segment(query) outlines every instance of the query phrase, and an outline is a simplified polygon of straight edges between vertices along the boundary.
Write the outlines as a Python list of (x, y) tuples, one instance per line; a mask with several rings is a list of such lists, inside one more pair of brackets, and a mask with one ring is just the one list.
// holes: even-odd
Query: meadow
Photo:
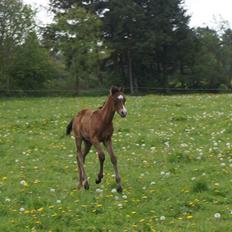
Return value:
[(45, 98), (0, 99), (0, 231), (9, 232), (45, 231), (49, 232), (98, 231), (160, 231), (164, 232), (185, 231), (209, 232), (214, 231), (231, 231), (232, 223), (232, 94), (214, 95), (203, 94), (197, 95), (156, 96), (128, 97), (127, 102), (128, 117), (122, 120), (117, 114), (114, 119), (114, 126), (115, 130), (113, 140), (114, 149), (118, 159), (118, 163), (124, 189), (122, 194), (117, 193), (113, 169), (108, 154), (106, 158), (103, 182), (99, 185), (95, 184), (95, 180), (99, 167), (98, 158), (93, 148), (86, 159), (86, 170), (89, 177), (90, 187), (89, 191), (77, 191), (77, 171), (74, 138), (65, 136), (66, 125), (79, 109), (88, 107), (96, 108), (102, 104), (106, 97)]

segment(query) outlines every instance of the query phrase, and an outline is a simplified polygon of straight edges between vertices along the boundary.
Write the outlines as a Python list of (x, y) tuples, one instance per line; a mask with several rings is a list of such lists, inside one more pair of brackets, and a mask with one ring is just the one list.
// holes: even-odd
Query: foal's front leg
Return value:
[(117, 163), (117, 158), (114, 153), (112, 145), (112, 140), (110, 139), (108, 140), (104, 143), (110, 156), (112, 164), (113, 164), (114, 169), (116, 177), (117, 187), (117, 192), (121, 193), (123, 190), (121, 183), (121, 178), (119, 174)]
[(94, 145), (96, 149), (98, 156), (100, 165), (100, 169), (96, 179), (96, 184), (97, 184), (101, 183), (101, 181), (103, 177), (103, 172), (105, 157), (104, 153), (101, 146), (99, 142), (95, 142)]
[(83, 154), (81, 148), (82, 139), (80, 138), (76, 138), (77, 158), (76, 156), (77, 160), (78, 167), (79, 173), (79, 177), (80, 181), (79, 184), (79, 188), (82, 188), (84, 186), (85, 189), (89, 189), (89, 185), (85, 171), (84, 166)]

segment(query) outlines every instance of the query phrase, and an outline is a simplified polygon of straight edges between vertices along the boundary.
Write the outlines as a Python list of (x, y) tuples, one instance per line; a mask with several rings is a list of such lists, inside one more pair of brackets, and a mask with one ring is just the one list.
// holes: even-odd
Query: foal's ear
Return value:
[(110, 89), (110, 94), (113, 95), (117, 92), (119, 92), (119, 88), (115, 86), (112, 86)]
[(118, 88), (120, 92), (124, 92), (124, 88), (122, 87), (120, 87)]

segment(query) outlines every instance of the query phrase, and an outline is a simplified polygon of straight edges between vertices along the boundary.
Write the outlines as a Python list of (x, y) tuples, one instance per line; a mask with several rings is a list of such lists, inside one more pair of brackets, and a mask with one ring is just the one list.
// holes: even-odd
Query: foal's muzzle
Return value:
[(126, 117), (127, 113), (127, 112), (122, 111), (121, 113), (120, 111), (120, 115), (122, 118)]
[(123, 107), (119, 112), (119, 113), (122, 118), (126, 117), (127, 113), (127, 111), (124, 105)]

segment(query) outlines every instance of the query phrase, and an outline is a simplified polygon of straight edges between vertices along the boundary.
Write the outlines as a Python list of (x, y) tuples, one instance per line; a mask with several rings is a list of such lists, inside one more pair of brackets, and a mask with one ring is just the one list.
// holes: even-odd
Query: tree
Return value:
[(99, 62), (107, 57), (109, 52), (102, 39), (101, 32), (101, 22), (97, 16), (86, 10), (75, 5), (75, 6), (61, 13), (58, 13), (55, 18), (55, 23), (47, 29), (53, 32), (52, 36), (55, 41), (57, 51), (61, 51), (65, 59), (66, 64), (70, 72), (75, 79), (75, 88), (78, 93), (80, 89), (80, 81), (87, 83), (95, 74), (98, 79), (101, 85), (101, 77), (99, 69)]
[(218, 88), (221, 83), (224, 83), (223, 66), (222, 62), (220, 58), (221, 50), (220, 41), (219, 37), (215, 31), (206, 27), (207, 28), (199, 28), (196, 30), (196, 34), (198, 42), (198, 47), (196, 51), (196, 58), (192, 68), (193, 73), (191, 78), (189, 81), (188, 85), (193, 88)]
[[(182, 68), (185, 64), (186, 54), (178, 52), (183, 48), (191, 47), (191, 40), (188, 38), (191, 31), (188, 26), (189, 17), (187, 16), (182, 4), (183, 0), (152, 0), (130, 0), (126, 1), (122, 0), (115, 0), (103, 1), (99, 0), (87, 1), (77, 0), (75, 2), (77, 6), (85, 9), (87, 13), (95, 14), (96, 18), (100, 19), (103, 25), (102, 29), (102, 34), (111, 48), (111, 55), (110, 60), (113, 62), (106, 62), (108, 70), (114, 72), (118, 76), (123, 77), (124, 84), (129, 85), (132, 93), (140, 86), (149, 85), (150, 82), (167, 87), (168, 83), (168, 76), (176, 71), (180, 65)], [(58, 15), (64, 14), (75, 7), (74, 1), (50, 0), (53, 11)]]
[(230, 88), (231, 88), (232, 84), (232, 29), (226, 29), (223, 33), (221, 37), (221, 47), (222, 51), (221, 54), (221, 58), (225, 75), (225, 85)]
[(12, 85), (15, 89), (26, 90), (36, 90), (40, 89), (45, 88), (45, 84), (47, 81), (55, 78), (57, 74), (55, 64), (49, 56), (48, 51), (40, 45), (38, 38), (35, 32), (31, 32), (25, 39), (25, 41), (20, 47), (19, 46), (15, 55), (15, 61), (11, 71), (12, 79)]
[[(159, 86), (168, 87), (168, 76), (175, 71), (178, 63), (178, 58), (184, 60), (182, 55), (178, 54), (179, 50), (186, 46), (186, 41), (190, 30), (187, 24), (189, 19), (182, 5), (182, 0), (152, 0), (131, 0), (127, 1), (119, 0), (104, 1), (101, 11), (97, 8), (99, 12), (106, 12), (102, 18), (104, 27), (104, 35), (111, 45), (113, 50), (112, 56), (115, 71), (120, 73), (126, 77), (130, 87), (132, 94), (136, 88), (145, 84), (150, 78), (154, 85), (154, 80)], [(102, 1), (93, 1), (97, 3)]]
[(29, 6), (25, 5), (19, 0), (1, 0), (0, 3), (0, 83), (2, 88), (10, 90), (11, 84), (11, 77), (9, 74), (15, 59), (15, 55), (17, 47), (19, 47), (25, 40), (29, 32), (33, 31), (35, 26), (33, 16), (34, 18), (34, 14)]

